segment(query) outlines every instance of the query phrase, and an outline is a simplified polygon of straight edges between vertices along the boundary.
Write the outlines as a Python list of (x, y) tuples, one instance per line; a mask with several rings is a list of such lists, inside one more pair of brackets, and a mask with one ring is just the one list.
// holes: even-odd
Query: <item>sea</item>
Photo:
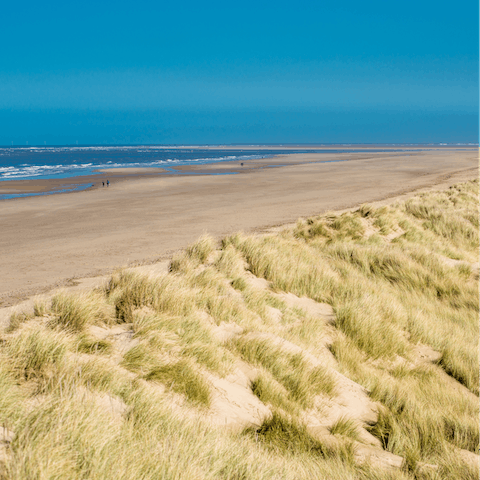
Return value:
[[(229, 161), (238, 161), (247, 162), (253, 159), (266, 158), (282, 154), (303, 153), (322, 153), (326, 154), (348, 152), (350, 153), (376, 151), (362, 148), (356, 149), (346, 148), (318, 149), (312, 148), (286, 149), (279, 148), (271, 149), (250, 147), (243, 149), (239, 147), (234, 148), (220, 147), (213, 149), (185, 146), (141, 145), (130, 146), (41, 146), (19, 147), (0, 147), (0, 181), (44, 179), (58, 179), (100, 174), (96, 169), (160, 167), (166, 169), (168, 173), (176, 174), (175, 167), (183, 165), (198, 165)], [(88, 185), (71, 186), (67, 189), (41, 193), (42, 195), (87, 188)], [(38, 194), (16, 194), (12, 195), (0, 195), (0, 200), (22, 196), (30, 196)], [(406, 146), (402, 145), (398, 151), (403, 151)], [(411, 145), (412, 152), (418, 146)], [(428, 145), (434, 148), (440, 145)], [(388, 151), (395, 151), (390, 147)]]

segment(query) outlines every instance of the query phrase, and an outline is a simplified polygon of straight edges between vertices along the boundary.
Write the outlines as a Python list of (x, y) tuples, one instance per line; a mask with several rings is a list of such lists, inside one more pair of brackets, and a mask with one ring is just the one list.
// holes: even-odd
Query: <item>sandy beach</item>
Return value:
[[(185, 246), (206, 231), (215, 237), (241, 230), (251, 231), (295, 221), (298, 217), (312, 215), (396, 196), (434, 185), (448, 185), (478, 177), (478, 151), (463, 149), (442, 149), (410, 153), (392, 152), (285, 155), (263, 160), (250, 160), (242, 166), (237, 162), (177, 168), (179, 174), (164, 174), (160, 171), (108, 172), (110, 186), (71, 193), (2, 201), (0, 209), (0, 305), (7, 306), (33, 294), (72, 282), (73, 278), (101, 275), (121, 266), (154, 262)], [(10, 183), (9, 188), (25, 189), (29, 186)], [(82, 177), (74, 182), (88, 182), (92, 179)], [(101, 182), (102, 178), (96, 175), (95, 180)], [(236, 173), (227, 176), (219, 173)]]

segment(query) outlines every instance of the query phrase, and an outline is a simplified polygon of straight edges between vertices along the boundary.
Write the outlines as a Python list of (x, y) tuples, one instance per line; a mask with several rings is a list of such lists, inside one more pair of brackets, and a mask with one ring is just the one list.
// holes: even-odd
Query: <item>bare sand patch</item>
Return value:
[(112, 174), (119, 175), (117, 174), (128, 175), (145, 174), (164, 173), (166, 170), (162, 168), (150, 167), (151, 168), (144, 167), (146, 168), (120, 168), (98, 169), (93, 171), (108, 174)]

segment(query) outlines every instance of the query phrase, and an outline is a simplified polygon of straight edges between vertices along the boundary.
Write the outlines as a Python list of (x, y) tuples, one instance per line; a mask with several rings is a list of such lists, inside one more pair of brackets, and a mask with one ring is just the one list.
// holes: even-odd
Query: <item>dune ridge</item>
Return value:
[(75, 293), (62, 291), (36, 299), (33, 310), (15, 312), (0, 337), (0, 478), (101, 478), (296, 479), (300, 478), (357, 479), (478, 479), (478, 179), (381, 207), (364, 204), (355, 210), (301, 219), (294, 225), (263, 234), (233, 234), (219, 242), (206, 235), (172, 258), (165, 272), (125, 269), (112, 274), (100, 287)]

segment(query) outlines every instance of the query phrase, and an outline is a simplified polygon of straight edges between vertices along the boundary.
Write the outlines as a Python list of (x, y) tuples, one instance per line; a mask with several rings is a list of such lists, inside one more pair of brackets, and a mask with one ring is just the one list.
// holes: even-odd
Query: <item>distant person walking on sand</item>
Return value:
[(109, 181), (109, 180), (106, 181), (107, 187), (108, 187), (110, 182)]
[(106, 186), (105, 185), (105, 182), (102, 182), (102, 187)]

